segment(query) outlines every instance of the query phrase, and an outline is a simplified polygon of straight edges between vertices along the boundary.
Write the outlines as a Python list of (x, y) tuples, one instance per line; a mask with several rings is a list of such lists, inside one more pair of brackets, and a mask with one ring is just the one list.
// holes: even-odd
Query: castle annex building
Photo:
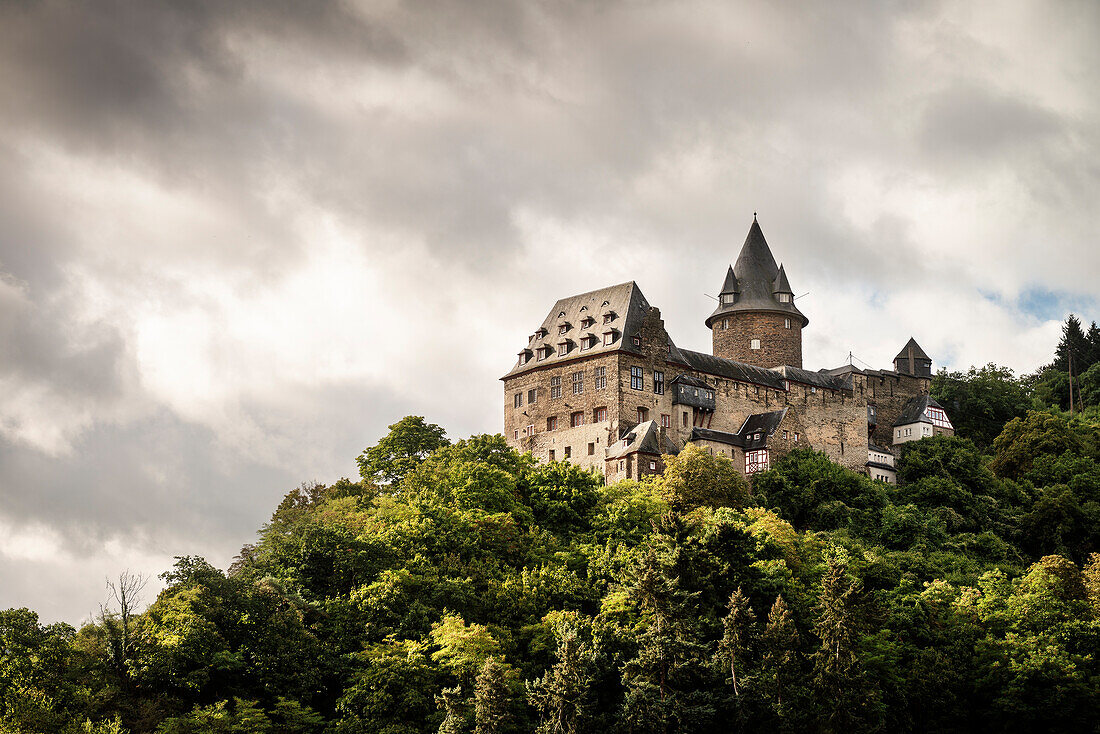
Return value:
[(679, 349), (665, 330), (659, 309), (650, 304), (634, 281), (558, 300), (520, 352), (515, 365), (505, 377), (505, 435), (513, 446), (544, 460), (563, 460), (601, 470), (610, 481), (662, 472), (662, 454), (676, 454), (688, 441), (729, 457), (746, 475), (767, 469), (772, 461), (799, 446), (823, 451), (836, 462), (883, 481), (896, 482), (894, 446), (954, 430), (944, 409), (929, 396), (932, 360), (912, 338), (895, 358), (892, 370), (863, 370), (850, 365), (816, 371), (803, 370), (802, 331), (810, 322), (798, 308), (784, 266), (777, 265), (755, 216), (743, 247), (722, 281), (717, 307), (704, 321), (712, 334), (711, 354)]

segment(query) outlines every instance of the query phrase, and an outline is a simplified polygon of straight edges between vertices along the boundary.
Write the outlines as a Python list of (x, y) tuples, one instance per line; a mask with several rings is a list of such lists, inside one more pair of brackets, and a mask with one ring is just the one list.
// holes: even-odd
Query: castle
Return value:
[(544, 460), (563, 460), (602, 471), (608, 482), (663, 472), (662, 455), (677, 453), (688, 441), (729, 457), (746, 476), (767, 469), (774, 460), (795, 448), (808, 447), (826, 453), (833, 461), (882, 481), (896, 483), (895, 447), (908, 441), (954, 431), (945, 410), (929, 395), (932, 361), (912, 337), (894, 360), (893, 370), (858, 369), (851, 364), (812, 372), (802, 368), (802, 331), (810, 322), (798, 308), (784, 267), (776, 262), (755, 216), (744, 245), (721, 285), (717, 307), (704, 322), (713, 334), (711, 355), (678, 348), (666, 331), (658, 308), (650, 305), (634, 281), (560, 299), (519, 353), (516, 365), (505, 376), (505, 435), (511, 445)]

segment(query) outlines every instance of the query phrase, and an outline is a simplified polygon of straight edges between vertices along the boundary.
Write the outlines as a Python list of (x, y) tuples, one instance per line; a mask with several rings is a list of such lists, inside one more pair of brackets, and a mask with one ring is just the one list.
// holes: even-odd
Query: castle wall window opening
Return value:
[(598, 407), (594, 409), (593, 416), (594, 422), (598, 422), (597, 423), (606, 421), (608, 413), (606, 407)]
[(550, 381), (551, 399), (559, 399), (562, 397), (561, 376), (551, 377)]
[(639, 366), (633, 366), (630, 368), (631, 380), (631, 389), (638, 390), (644, 390), (644, 381), (642, 368)]
[(576, 395), (583, 394), (584, 390), (583, 383), (583, 371), (580, 371), (572, 373), (572, 393)]
[(605, 389), (607, 384), (606, 370), (606, 366), (601, 366), (594, 369), (594, 387), (597, 391)]
[(553, 431), (557, 429), (557, 416), (551, 416), (546, 419), (547, 423), (546, 431)]
[(750, 349), (755, 350), (761, 350), (761, 343), (760, 339), (752, 339), (750, 342)]
[(522, 393), (516, 393), (514, 396), (514, 408), (518, 408), (522, 407)]
[(571, 414), (570, 423), (572, 427), (578, 427), (584, 425), (584, 415), (583, 411), (576, 411)]
[(535, 404), (537, 401), (537, 388), (533, 388), (528, 390), (528, 394), (527, 399), (528, 404)]
[(661, 371), (654, 371), (653, 375), (654, 387), (654, 393), (660, 395), (664, 394), (664, 373)]

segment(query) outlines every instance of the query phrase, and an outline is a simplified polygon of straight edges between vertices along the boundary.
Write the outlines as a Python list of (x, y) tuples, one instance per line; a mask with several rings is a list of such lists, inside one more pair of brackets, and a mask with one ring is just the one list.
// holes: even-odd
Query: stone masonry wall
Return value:
[(864, 381), (864, 391), (867, 401), (876, 406), (876, 416), (877, 424), (873, 434), (873, 441), (880, 446), (890, 447), (893, 441), (892, 426), (900, 417), (906, 403), (913, 397), (928, 394), (930, 387), (930, 378), (896, 374), (853, 376)]
[[(717, 356), (766, 368), (788, 365), (802, 368), (802, 341), (800, 320), (796, 317), (786, 316), (780, 313), (758, 312), (736, 312), (717, 319), (712, 323), (712, 353)], [(760, 339), (760, 349), (751, 349), (752, 339)], [(790, 328), (785, 327), (789, 319)]]
[[(529, 452), (542, 461), (550, 461), (552, 451), (554, 460), (564, 460), (568, 451), (570, 462), (586, 468), (604, 469), (604, 449), (618, 438), (619, 407), (621, 403), (619, 376), (620, 353), (615, 352), (558, 363), (505, 379), (505, 436), (509, 444), (521, 451)], [(599, 390), (595, 387), (596, 370), (601, 367), (606, 371), (606, 386)], [(579, 395), (573, 392), (572, 374), (581, 371), (583, 391)], [(561, 397), (552, 399), (551, 380), (556, 377), (561, 378)], [(573, 428), (570, 424), (574, 412), (582, 412), (584, 423)], [(595, 421), (597, 408), (607, 408), (607, 420)], [(556, 418), (557, 424), (554, 430), (548, 429), (547, 420), (550, 416)], [(534, 404), (528, 400), (531, 389), (537, 390)], [(521, 394), (521, 407), (515, 407), (515, 396)], [(532, 434), (527, 434), (527, 426), (533, 426)]]

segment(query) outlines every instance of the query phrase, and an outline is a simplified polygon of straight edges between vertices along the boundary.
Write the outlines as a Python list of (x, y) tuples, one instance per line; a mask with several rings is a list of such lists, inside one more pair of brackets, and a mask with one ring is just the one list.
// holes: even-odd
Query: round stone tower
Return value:
[(794, 296), (782, 264), (778, 267), (754, 214), (754, 220), (735, 264), (729, 268), (719, 296), (719, 305), (705, 322), (712, 332), (713, 355), (766, 368), (787, 365), (802, 368), (802, 342), (801, 331), (809, 322), (794, 304)]

